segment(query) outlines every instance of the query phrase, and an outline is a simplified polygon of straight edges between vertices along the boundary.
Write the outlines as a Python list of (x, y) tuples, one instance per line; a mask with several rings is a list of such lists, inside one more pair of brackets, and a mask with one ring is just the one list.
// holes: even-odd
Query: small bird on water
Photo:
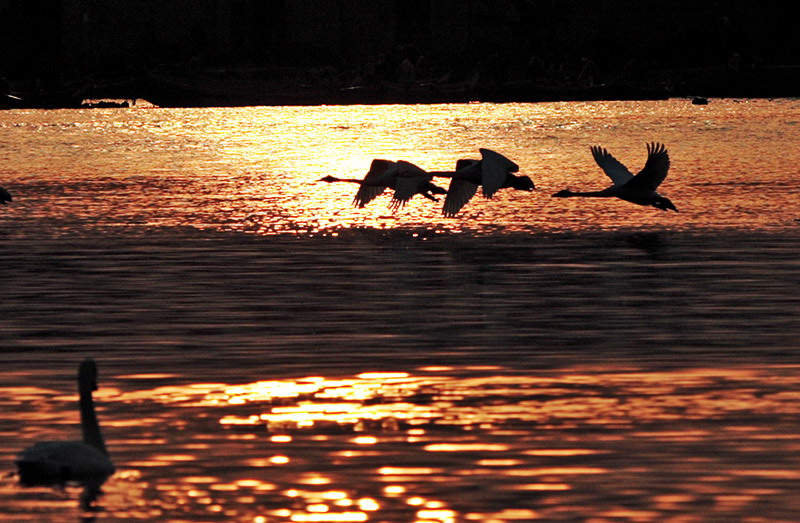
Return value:
[(96, 415), (92, 394), (97, 388), (97, 367), (93, 359), (88, 358), (79, 365), (78, 381), (79, 400), (82, 440), (74, 441), (48, 441), (40, 442), (22, 451), (16, 461), (19, 471), (21, 481), (28, 484), (45, 483), (57, 483), (65, 481), (108, 477), (116, 471), (108, 454)]
[(658, 193), (657, 189), (666, 177), (670, 166), (670, 160), (665, 145), (655, 142), (647, 144), (648, 156), (645, 165), (641, 171), (634, 176), (627, 168), (603, 148), (594, 145), (590, 149), (596, 162), (612, 181), (612, 186), (600, 191), (576, 192), (566, 189), (552, 195), (554, 197), (615, 197), (636, 204), (644, 206), (651, 206), (665, 211), (669, 210), (678, 211), (674, 204), (667, 198)]
[(7, 204), (7, 202), (11, 202), (13, 200), (12, 196), (9, 191), (2, 187), (0, 187), (0, 204)]

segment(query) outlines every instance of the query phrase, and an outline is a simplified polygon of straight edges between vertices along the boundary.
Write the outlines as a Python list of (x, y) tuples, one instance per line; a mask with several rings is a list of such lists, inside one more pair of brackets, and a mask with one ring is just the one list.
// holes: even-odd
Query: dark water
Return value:
[(105, 484), (94, 515), (107, 521), (522, 521), (547, 520), (662, 521), (666, 519), (735, 520), (751, 515), (765, 521), (791, 521), (798, 515), (800, 397), (798, 340), (798, 235), (634, 232), (477, 237), (432, 235), (409, 231), (352, 231), (334, 238), (297, 238), (183, 234), (177, 243), (173, 232), (162, 235), (4, 244), (2, 323), (5, 334), (0, 451), (8, 469), (0, 488), (7, 521), (77, 520), (80, 489), (20, 488), (12, 475), (15, 452), (34, 441), (67, 437), (77, 432), (73, 376), (78, 360), (93, 355), (101, 367), (100, 418), (119, 472)]
[[(800, 521), (800, 321), (800, 236), (794, 147), (779, 156), (780, 140), (794, 138), (800, 118), (796, 101), (710, 104), (702, 115), (672, 100), (661, 104), (594, 104), (410, 109), (409, 141), (400, 140), (385, 108), (314, 109), (311, 114), (262, 109), (176, 112), (12, 112), (1, 115), (0, 140), (7, 150), (9, 174), (0, 182), (16, 195), (13, 204), (0, 209), (0, 407), (0, 521), (368, 521), (385, 522), (518, 521)], [(349, 210), (350, 191), (311, 183), (327, 171), (348, 141), (369, 152), (393, 142), (398, 157), (426, 142), (422, 155), (435, 165), (457, 148), (472, 149), (484, 140), (517, 151), (542, 188), (602, 184), (600, 177), (566, 169), (590, 155), (573, 143), (597, 133), (621, 149), (618, 158), (642, 158), (644, 136), (665, 135), (674, 161), (667, 192), (682, 211), (677, 216), (620, 202), (560, 203), (542, 193), (471, 202), (463, 217), (449, 221), (421, 201), (392, 216), (383, 207)], [(99, 417), (117, 472), (95, 492), (83, 485), (22, 487), (15, 473), (14, 456), (35, 441), (78, 438), (75, 375), (79, 361), (91, 355), (100, 367)], [(339, 161), (361, 170), (365, 157), (353, 155)], [(272, 135), (284, 120), (289, 138)], [(268, 154), (257, 140), (267, 136), (272, 149)], [(51, 158), (24, 152), (40, 146)]]
[[(429, 235), (422, 231), (350, 231), (335, 238), (307, 239), (218, 234), (170, 236), (143, 236), (8, 243), (2, 247), (4, 347), (18, 364), (39, 361), (51, 351), (57, 360), (75, 352), (73, 359), (94, 352), (108, 352), (108, 366), (119, 360), (126, 369), (135, 362), (162, 373), (189, 368), (188, 376), (255, 379), (264, 371), (281, 375), (312, 372), (321, 365), (328, 371), (405, 370), (428, 364), (521, 365), (532, 368), (609, 362), (664, 366), (767, 361), (798, 363), (796, 345), (799, 290), (798, 234), (719, 233), (712, 235), (649, 231), (490, 236)], [(233, 375), (218, 375), (222, 365), (237, 369)]]

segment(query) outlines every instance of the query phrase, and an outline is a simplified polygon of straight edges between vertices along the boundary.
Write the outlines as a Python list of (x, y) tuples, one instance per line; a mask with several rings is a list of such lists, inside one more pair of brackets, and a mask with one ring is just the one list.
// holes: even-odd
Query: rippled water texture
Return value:
[[(572, 372), (520, 374), (504, 368), (439, 368), (425, 368), (413, 373), (369, 373), (339, 378), (308, 377), (235, 384), (203, 383), (175, 386), (168, 375), (119, 375), (101, 391), (108, 437), (121, 470), (104, 485), (97, 515), (110, 520), (291, 521), (665, 521), (743, 520), (746, 513), (762, 521), (796, 520), (800, 438), (796, 430), (800, 411), (797, 366), (762, 371), (699, 369), (681, 372)], [(0, 483), (5, 515), (16, 521), (39, 521), (42, 514), (65, 513), (76, 519), (81, 487), (18, 489), (9, 477)], [(51, 425), (68, 421), (57, 413), (72, 399), (41, 388), (0, 388), (0, 402), (6, 405), (23, 399), (38, 407), (51, 408)], [(13, 419), (41, 421), (16, 405), (10, 409)], [(29, 427), (25, 436), (49, 435), (52, 431)]]
[[(797, 181), (800, 153), (800, 101), (750, 101), (716, 100), (708, 106), (693, 106), (686, 99), (655, 102), (635, 102), (475, 105), (314, 107), (167, 110), (163, 109), (5, 112), (0, 115), (0, 146), (4, 159), (3, 183), (19, 196), (14, 208), (0, 214), (0, 225), (70, 233), (70, 227), (182, 226), (263, 233), (289, 232), (306, 233), (356, 227), (421, 227), (440, 230), (513, 231), (610, 229), (622, 227), (664, 227), (682, 229), (731, 227), (765, 229), (795, 225), (800, 214)], [(475, 157), (480, 147), (492, 148), (515, 160), (540, 188), (536, 193), (501, 192), (496, 201), (486, 202), (476, 197), (456, 219), (442, 219), (440, 206), (421, 198), (393, 216), (387, 209), (388, 195), (362, 210), (350, 208), (354, 185), (314, 183), (325, 174), (362, 178), (373, 158), (405, 159), (429, 170), (452, 170), (457, 159)], [(605, 146), (635, 174), (646, 159), (645, 143), (656, 140), (667, 144), (673, 166), (661, 192), (673, 200), (681, 213), (661, 213), (614, 200), (552, 199), (549, 195), (568, 186), (574, 190), (603, 188), (609, 183), (587, 150), (592, 143)]]
[[(287, 522), (291, 521), (450, 522), (584, 521), (591, 522), (800, 521), (800, 236), (798, 186), (800, 101), (712, 100), (708, 107), (674, 100), (659, 102), (158, 110), (0, 111), (0, 181), (15, 197), (0, 213), (0, 521)], [(315, 182), (323, 176), (362, 177), (372, 158), (406, 159), (432, 171), (452, 168), (458, 158), (475, 156), (479, 147), (493, 148), (514, 159), (539, 187), (535, 193), (501, 192), (493, 202), (476, 197), (454, 218), (442, 218), (440, 204), (419, 199), (392, 215), (386, 194), (364, 209), (352, 209), (353, 186)], [(21, 486), (12, 460), (20, 450), (38, 441), (79, 438), (75, 376), (79, 362), (90, 355), (99, 363), (99, 418), (117, 472), (101, 485)], [(602, 189), (608, 182), (590, 156), (588, 145), (602, 144), (635, 173), (645, 161), (645, 141), (665, 142), (673, 165), (661, 190), (681, 211), (675, 214), (610, 200), (552, 199), (557, 189)]]

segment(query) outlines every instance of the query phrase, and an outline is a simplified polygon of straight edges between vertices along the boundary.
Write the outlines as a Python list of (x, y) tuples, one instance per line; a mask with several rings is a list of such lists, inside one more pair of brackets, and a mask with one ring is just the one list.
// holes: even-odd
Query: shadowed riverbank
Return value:
[(678, 69), (633, 69), (604, 78), (600, 77), (519, 71), (499, 73), (484, 68), (460, 70), (441, 68), (429, 70), (424, 78), (404, 82), (394, 78), (387, 80), (366, 77), (359, 71), (316, 68), (263, 67), (259, 68), (226, 68), (162, 67), (134, 72), (128, 70), (115, 74), (89, 75), (47, 87), (25, 79), (0, 87), (0, 109), (36, 109), (129, 107), (144, 100), (159, 107), (216, 107), (387, 104), (432, 104), (481, 102), (504, 103), (526, 103), (568, 101), (663, 100), (673, 97), (759, 98), (800, 97), (800, 65), (753, 65), (745, 67), (689, 67)]

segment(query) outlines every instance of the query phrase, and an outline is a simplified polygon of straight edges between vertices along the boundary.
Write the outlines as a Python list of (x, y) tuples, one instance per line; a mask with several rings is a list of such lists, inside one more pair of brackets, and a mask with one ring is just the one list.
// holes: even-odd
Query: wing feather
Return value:
[(427, 172), (413, 163), (401, 160), (396, 163), (398, 176), (403, 177), (412, 177), (427, 176)]
[(469, 159), (459, 159), (456, 163), (456, 171), (472, 166), (479, 163), (481, 162), (479, 160)]
[(353, 205), (359, 208), (363, 208), (369, 203), (382, 194), (386, 188), (386, 186), (380, 186), (364, 185), (362, 184), (359, 188), (353, 200)]
[(363, 208), (369, 203), (383, 193), (386, 188), (392, 186), (397, 174), (397, 162), (381, 159), (374, 159), (371, 164), (370, 168), (359, 188), (353, 200), (353, 205), (359, 208)]
[(451, 182), (444, 202), (443, 211), (444, 216), (449, 217), (455, 216), (464, 205), (466, 205), (477, 192), (478, 185), (462, 179), (454, 178)]
[(396, 210), (405, 206), (408, 201), (417, 193), (421, 185), (422, 184), (430, 181), (431, 177), (426, 175), (424, 176), (399, 176), (396, 184), (395, 191), (390, 206), (391, 210)]
[(374, 180), (383, 176), (388, 172), (391, 168), (396, 166), (396, 162), (388, 160), (380, 159), (373, 159), (370, 168), (368, 172), (365, 176), (364, 180)]
[(394, 195), (390, 204), (390, 209), (395, 210), (404, 207), (411, 198), (420, 191), (423, 185), (432, 180), (433, 176), (428, 174), (426, 171), (412, 163), (403, 160), (396, 162), (397, 168), (397, 176)]
[(628, 185), (638, 189), (655, 191), (666, 177), (670, 166), (670, 160), (666, 148), (663, 144), (656, 142), (647, 144), (648, 157), (644, 167), (630, 182)]
[(633, 179), (633, 175), (626, 167), (603, 148), (598, 146), (591, 146), (590, 149), (595, 160), (598, 165), (611, 180), (614, 186), (621, 186)]
[(519, 168), (515, 163), (504, 156), (498, 153), (488, 149), (479, 149), (482, 156), (481, 166), (483, 194), (486, 198), (491, 198), (497, 190), (501, 188), (505, 182), (508, 174), (511, 172), (517, 172)]

